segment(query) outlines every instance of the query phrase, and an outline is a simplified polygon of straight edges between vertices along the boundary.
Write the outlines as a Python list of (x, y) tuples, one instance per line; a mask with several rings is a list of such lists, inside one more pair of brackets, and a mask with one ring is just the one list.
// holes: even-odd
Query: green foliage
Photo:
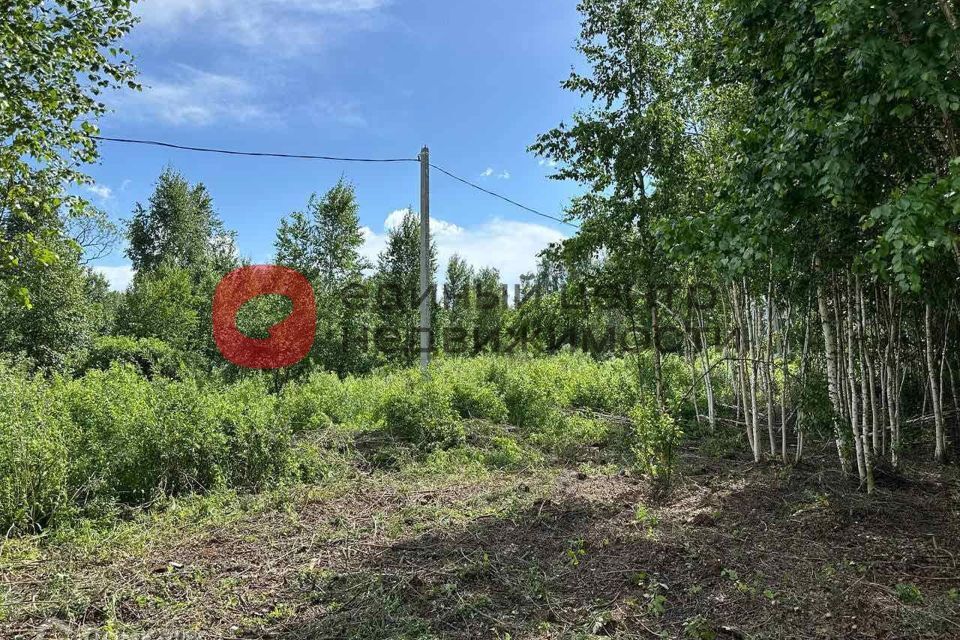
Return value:
[(316, 339), (307, 365), (335, 371), (341, 375), (368, 371), (375, 362), (362, 329), (370, 324), (369, 293), (361, 271), (370, 264), (359, 254), (364, 241), (359, 219), (359, 208), (353, 186), (342, 179), (321, 197), (311, 194), (305, 212), (295, 212), (281, 220), (275, 243), (277, 263), (297, 270), (312, 282), (317, 300), (317, 330)]
[(459, 255), (455, 254), (449, 259), (446, 271), (446, 281), (443, 292), (444, 308), (447, 314), (447, 331), (444, 335), (444, 349), (451, 350), (466, 351), (472, 343), (477, 301), (474, 269)]
[(105, 372), (93, 371), (83, 378), (67, 383), (60, 391), (84, 444), (75, 454), (73, 477), (74, 486), (90, 499), (98, 498), (136, 504), (149, 500), (155, 493), (175, 494), (224, 486), (223, 465), (226, 460), (227, 435), (220, 430), (217, 413), (217, 395), (203, 393), (194, 382), (158, 381), (152, 384), (128, 367), (115, 367)]
[[(80, 213), (85, 205), (79, 198), (62, 196), (64, 185), (90, 181), (77, 168), (97, 160), (97, 143), (91, 138), (99, 132), (95, 120), (108, 111), (102, 96), (109, 90), (126, 87), (137, 89), (130, 53), (117, 45), (136, 23), (129, 0), (106, 3), (84, 0), (37, 2), (33, 0), (10, 0), (3, 3), (4, 18), (0, 23), (0, 49), (3, 53), (3, 63), (0, 67), (0, 129), (4, 142), (0, 149), (0, 221), (9, 222), (48, 219), (57, 215), (61, 207)], [(34, 286), (27, 280), (59, 260), (63, 237), (61, 230), (42, 231), (4, 228), (0, 236), (0, 286), (22, 306), (30, 306)], [(27, 261), (37, 267), (25, 270)]]
[(325, 482), (385, 463), (412, 473), (483, 475), (493, 469), (514, 469), (541, 464), (549, 455), (577, 459), (587, 451), (609, 444), (618, 426), (574, 412), (569, 406), (581, 382), (621, 366), (568, 355), (552, 358), (486, 357), (438, 361), (426, 377), (415, 371), (381, 371), (367, 376), (342, 379), (331, 373), (316, 373), (274, 391), (274, 377), (266, 374), (249, 374), (230, 384), (218, 376), (181, 369), (170, 347), (154, 339), (111, 338), (99, 339), (80, 378), (46, 380), (0, 365), (0, 526), (24, 531), (70, 519), (71, 514), (114, 518), (123, 505), (140, 506), (160, 498), (223, 489), (259, 490), (290, 481)]
[(261, 488), (284, 478), (287, 472), (291, 450), (291, 431), (281, 422), (276, 420), (276, 398), (268, 392), (265, 378), (250, 378), (230, 386), (220, 394), (216, 388), (204, 389), (206, 395), (215, 395), (219, 402), (216, 409), (217, 431), (224, 437), (227, 444), (222, 466), (228, 486), (250, 489)]
[(417, 475), (439, 475), (474, 476), (481, 477), (488, 474), (491, 469), (511, 469), (521, 467), (527, 454), (515, 441), (508, 438), (496, 438), (489, 449), (467, 445), (454, 447), (449, 449), (438, 449), (430, 452), (421, 460), (409, 466), (409, 473)]
[(905, 604), (919, 604), (923, 602), (923, 598), (921, 592), (914, 584), (908, 583), (900, 583), (895, 586), (895, 591), (898, 599)]
[(110, 285), (105, 276), (92, 270), (88, 270), (85, 289), (85, 300), (88, 310), (88, 315), (93, 335), (102, 336), (111, 334), (115, 328), (116, 316), (121, 296), (119, 292), (110, 290)]
[(239, 310), (236, 317), (237, 329), (247, 336), (258, 339), (265, 339), (269, 337), (269, 332), (272, 327), (280, 323), (288, 317), (292, 311), (292, 303), (290, 299), (284, 296), (276, 294), (259, 295), (246, 302)]
[(896, 193), (891, 201), (873, 209), (863, 224), (865, 229), (877, 229), (881, 232), (873, 241), (867, 257), (874, 269), (890, 277), (902, 291), (920, 292), (924, 275), (929, 277), (928, 268), (954, 252), (960, 237), (960, 196), (960, 156), (951, 161), (945, 176), (931, 175), (923, 176), (901, 193)]
[(454, 410), (463, 418), (481, 418), (497, 423), (503, 423), (508, 420), (509, 414), (506, 404), (493, 385), (471, 380), (455, 379), (451, 385), (451, 400)]
[(61, 512), (95, 504), (143, 504), (158, 495), (172, 495), (230, 487), (253, 489), (284, 480), (293, 468), (290, 431), (276, 420), (276, 404), (262, 380), (250, 379), (223, 388), (200, 385), (195, 381), (147, 380), (132, 367), (115, 365), (105, 371), (93, 370), (77, 380), (40, 381), (4, 367), (0, 371), (0, 395), (6, 399), (0, 410), (0, 525), (25, 529), (45, 525)]
[(359, 252), (363, 244), (363, 235), (359, 223), (359, 210), (353, 185), (342, 179), (322, 197), (312, 194), (307, 204), (307, 213), (296, 212), (281, 222), (276, 241), (277, 263), (296, 269), (312, 281), (327, 285), (335, 285), (350, 280), (366, 265)]
[(687, 619), (684, 623), (684, 637), (693, 640), (715, 640), (718, 636), (708, 619), (701, 615), (697, 615)]
[(475, 340), (474, 348), (479, 347), (481, 351), (494, 350), (502, 348), (503, 333), (506, 327), (505, 320), (507, 310), (499, 271), (488, 267), (478, 270), (473, 279), (475, 292), (474, 332)]
[(69, 507), (69, 492), (70, 458), (76, 438), (69, 416), (47, 384), (0, 361), (0, 524), (4, 529), (13, 528), (23, 530), (46, 526), (64, 509)]
[(677, 452), (683, 436), (682, 430), (669, 413), (657, 409), (654, 403), (648, 400), (637, 404), (630, 413), (633, 428), (631, 442), (631, 449), (637, 463), (644, 472), (668, 486), (674, 469)]
[(178, 171), (168, 168), (161, 173), (147, 207), (137, 203), (127, 230), (129, 246), (126, 252), (137, 272), (149, 272), (163, 265), (196, 271), (201, 271), (232, 257), (232, 234), (228, 233), (213, 209), (212, 199), (203, 184), (191, 185)]
[(591, 362), (589, 366), (579, 368), (573, 382), (570, 401), (573, 406), (620, 414), (624, 414), (636, 402), (636, 367), (629, 359), (614, 359), (599, 363)]
[(569, 564), (574, 567), (578, 567), (582, 559), (586, 554), (585, 544), (583, 539), (576, 539), (571, 541), (565, 553)]
[(488, 466), (499, 469), (516, 468), (521, 467), (524, 463), (536, 462), (537, 458), (536, 453), (525, 449), (514, 439), (503, 436), (494, 436), (491, 441), (491, 445), (485, 455), (485, 462)]
[(123, 297), (117, 321), (118, 331), (123, 335), (139, 338), (153, 338), (162, 340), (181, 352), (187, 352), (195, 343), (195, 338), (201, 325), (198, 300), (190, 273), (187, 269), (164, 263), (152, 271), (138, 272), (130, 288)]
[(106, 371), (115, 363), (132, 365), (139, 373), (148, 378), (156, 376), (175, 378), (181, 377), (184, 372), (184, 365), (178, 353), (163, 341), (155, 338), (135, 338), (123, 336), (105, 336), (96, 339), (79, 371), (81, 374), (93, 369)]
[(315, 373), (301, 383), (285, 387), (279, 398), (278, 411), (280, 418), (293, 434), (325, 428), (346, 421), (350, 416), (345, 406), (347, 391), (335, 374), (327, 373)]
[(531, 435), (531, 440), (543, 449), (561, 458), (576, 459), (582, 454), (585, 447), (603, 446), (609, 443), (611, 427), (605, 422), (574, 415), (568, 416), (556, 411), (552, 418)]
[(183, 176), (168, 167), (159, 177), (148, 206), (137, 204), (132, 218), (127, 225), (128, 255), (137, 271), (132, 284), (122, 297), (115, 327), (117, 333), (134, 337), (151, 337), (163, 340), (182, 353), (184, 358), (197, 365), (223, 364), (212, 338), (212, 301), (215, 288), (221, 277), (239, 264), (234, 245), (234, 233), (226, 229), (214, 210), (211, 196), (202, 184), (191, 185)]
[(528, 431), (545, 426), (553, 419), (557, 419), (556, 407), (551, 403), (549, 391), (542, 386), (522, 367), (511, 367), (504, 363), (494, 362), (487, 372), (487, 379), (501, 394), (508, 413), (508, 419), (511, 424)]
[(659, 522), (657, 516), (650, 511), (646, 505), (638, 504), (635, 509), (634, 517), (637, 522), (651, 528), (655, 527)]
[[(88, 345), (92, 334), (95, 309), (88, 306), (87, 292), (88, 274), (80, 262), (81, 256), (74, 246), (64, 239), (52, 238), (46, 242), (58, 255), (56, 262), (46, 265), (39, 263), (32, 257), (26, 256), (20, 265), (23, 271), (19, 278), (31, 291), (31, 303), (28, 308), (15, 300), (4, 299), (0, 304), (0, 351), (7, 353), (24, 353), (37, 365), (46, 369), (60, 371), (68, 369)], [(59, 219), (47, 221), (36, 219), (29, 225), (15, 219), (7, 225), (0, 224), (0, 233), (16, 234), (15, 228), (32, 228), (38, 235), (43, 229), (59, 234), (63, 225)]]
[[(389, 229), (385, 248), (379, 255), (373, 283), (377, 290), (377, 297), (380, 327), (390, 335), (383, 338), (382, 343), (393, 343), (386, 354), (391, 362), (407, 365), (413, 364), (419, 355), (418, 311), (420, 296), (419, 274), (420, 270), (420, 229), (419, 216), (408, 208), (394, 226)], [(434, 281), (437, 264), (435, 243), (431, 243), (430, 282)]]
[(401, 440), (426, 447), (449, 447), (463, 442), (465, 435), (464, 428), (452, 405), (452, 394), (448, 385), (432, 377), (415, 374), (398, 379), (389, 389), (382, 400), (382, 409), (384, 422), (387, 432)]

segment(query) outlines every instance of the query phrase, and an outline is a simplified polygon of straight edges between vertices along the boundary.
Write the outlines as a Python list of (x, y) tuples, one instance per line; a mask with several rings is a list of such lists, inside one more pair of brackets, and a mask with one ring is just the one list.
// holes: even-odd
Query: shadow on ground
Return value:
[(668, 501), (651, 505), (644, 484), (622, 476), (589, 478), (566, 472), (550, 494), (507, 516), (479, 518), (462, 527), (441, 527), (389, 545), (358, 545), (295, 588), (310, 605), (298, 617), (272, 630), (285, 640), (305, 638), (531, 638), (604, 637), (731, 638), (960, 638), (960, 612), (956, 592), (960, 576), (955, 560), (960, 548), (955, 497), (946, 483), (916, 481), (868, 500), (849, 490), (842, 478), (807, 467), (791, 470), (742, 466), (719, 473), (712, 462), (691, 461), (694, 474), (686, 476)]

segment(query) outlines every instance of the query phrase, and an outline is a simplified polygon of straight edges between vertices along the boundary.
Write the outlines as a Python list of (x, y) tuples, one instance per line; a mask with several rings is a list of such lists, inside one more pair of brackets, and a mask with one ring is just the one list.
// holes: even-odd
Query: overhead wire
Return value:
[(266, 152), (241, 151), (213, 148), (188, 146), (158, 141), (98, 136), (92, 136), (95, 140), (120, 143), (154, 146), (189, 151), (236, 156), (261, 157), (315, 160), (367, 163), (419, 162), (419, 158), (363, 158), (297, 154)]
[(577, 226), (561, 218), (544, 213), (515, 201), (507, 197), (487, 189), (456, 175), (449, 171), (437, 165), (430, 163), (431, 167), (452, 178), (475, 189), (502, 200), (519, 208), (534, 214), (560, 223), (571, 227), (578, 228)]
[[(279, 158), (364, 163), (394, 163), (419, 162), (420, 158), (370, 158), (264, 152), (231, 150), (227, 149), (191, 146), (152, 140), (98, 136), (91, 136), (95, 140), (109, 142), (150, 146), (196, 152), (234, 156)], [(431, 167), (453, 179), (473, 188), (535, 215), (572, 227), (579, 228), (575, 224), (556, 216), (544, 213), (538, 210), (520, 203), (508, 197), (485, 188), (455, 174), (448, 170), (435, 164), (431, 163)]]

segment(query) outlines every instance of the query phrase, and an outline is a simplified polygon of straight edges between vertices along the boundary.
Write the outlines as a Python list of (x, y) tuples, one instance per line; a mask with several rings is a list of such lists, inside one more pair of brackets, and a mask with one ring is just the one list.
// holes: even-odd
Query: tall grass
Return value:
[(383, 461), (401, 459), (389, 454), (389, 447), (401, 448), (433, 470), (455, 469), (459, 466), (514, 467), (543, 460), (543, 456), (565, 456), (580, 447), (601, 444), (611, 439), (611, 423), (596, 419), (595, 412), (625, 416), (643, 399), (636, 383), (635, 362), (622, 360), (596, 361), (584, 355), (566, 354), (545, 358), (487, 356), (469, 359), (441, 359), (424, 376), (418, 371), (383, 371), (342, 380), (330, 373), (315, 373), (272, 394), (268, 376), (253, 375), (231, 383), (209, 377), (164, 378), (132, 361), (101, 363), (77, 379), (40, 379), (0, 362), (0, 524), (5, 530), (36, 531), (72, 518), (94, 505), (143, 506), (158, 497), (233, 488), (250, 491), (287, 482), (324, 480), (363, 441), (381, 443)]

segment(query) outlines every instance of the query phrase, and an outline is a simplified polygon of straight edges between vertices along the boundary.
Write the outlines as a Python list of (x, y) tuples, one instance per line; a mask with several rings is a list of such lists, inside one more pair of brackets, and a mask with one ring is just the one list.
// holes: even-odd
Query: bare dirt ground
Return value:
[(626, 474), (579, 467), (491, 473), (488, 477), (419, 479), (373, 475), (325, 487), (302, 488), (271, 504), (225, 509), (227, 514), (160, 516), (112, 536), (94, 537), (91, 542), (28, 545), (8, 540), (0, 563), (0, 637), (163, 637), (304, 639), (309, 638), (829, 638), (935, 639), (960, 638), (960, 484), (953, 473), (911, 468), (908, 477), (884, 475), (877, 496), (868, 499), (820, 460), (792, 468), (702, 457), (689, 451), (670, 497), (655, 500), (646, 481)]

